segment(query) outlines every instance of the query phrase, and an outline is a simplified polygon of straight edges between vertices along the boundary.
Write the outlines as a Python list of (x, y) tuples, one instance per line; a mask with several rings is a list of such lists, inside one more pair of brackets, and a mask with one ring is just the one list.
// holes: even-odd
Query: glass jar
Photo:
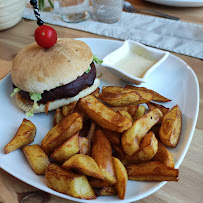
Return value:
[(39, 10), (49, 12), (53, 10), (54, 8), (54, 1), (52, 0), (38, 0), (38, 4)]

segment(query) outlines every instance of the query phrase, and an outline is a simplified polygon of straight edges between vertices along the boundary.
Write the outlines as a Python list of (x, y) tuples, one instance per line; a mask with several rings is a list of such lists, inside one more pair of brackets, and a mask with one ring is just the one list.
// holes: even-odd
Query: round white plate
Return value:
[[(177, 104), (179, 105), (183, 115), (182, 124), (182, 130), (178, 146), (174, 149), (169, 150), (174, 154), (175, 162), (175, 168), (179, 167), (189, 147), (194, 131), (197, 119), (199, 107), (199, 88), (197, 79), (192, 69), (184, 62), (175, 56), (170, 54), (166, 60), (150, 75), (149, 81), (142, 86), (152, 89), (165, 96), (173, 100), (172, 101), (164, 104), (167, 107), (171, 107)], [(3, 148), (14, 136), (25, 115), (17, 106), (14, 98), (9, 98), (12, 91), (12, 84), (10, 75), (7, 75), (0, 83), (0, 97), (1, 101), (0, 110), (0, 167), (12, 175), (25, 182), (39, 189), (63, 198), (81, 202), (90, 202), (87, 200), (83, 200), (71, 197), (57, 192), (47, 187), (44, 176), (37, 176), (32, 170), (26, 160), (21, 150), (16, 150), (8, 154), (4, 154)], [(91, 202), (117, 202), (118, 200), (121, 202), (132, 202), (143, 198), (153, 193), (163, 186), (167, 182), (148, 182), (128, 181), (127, 190), (125, 200), (119, 200), (117, 196), (98, 197), (96, 200), (91, 200)], [(91, 48), (93, 53), (100, 58), (102, 58), (108, 54), (121, 46), (123, 42), (114, 40), (94, 39), (87, 39), (81, 38), (81, 40), (87, 43)], [(50, 112), (47, 116), (43, 114), (38, 114), (33, 117), (29, 118), (37, 127), (37, 131), (35, 139), (32, 144), (40, 144), (43, 138), (52, 127), (54, 112)], [(127, 82), (122, 81), (117, 77), (113, 75), (104, 67), (97, 66), (99, 73), (103, 72), (100, 88), (104, 85), (111, 85), (124, 86)]]
[(170, 6), (179, 7), (199, 7), (203, 6), (203, 1), (201, 0), (144, 0), (146, 1), (158, 4)]

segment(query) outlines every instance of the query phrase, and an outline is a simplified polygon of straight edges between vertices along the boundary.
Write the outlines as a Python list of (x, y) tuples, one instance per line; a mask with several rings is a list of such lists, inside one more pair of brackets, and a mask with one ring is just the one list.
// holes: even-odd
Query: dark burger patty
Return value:
[[(92, 85), (93, 84), (96, 77), (96, 69), (94, 63), (91, 63), (90, 66), (91, 66), (91, 70), (87, 73), (85, 73), (81, 76), (80, 76), (75, 80), (67, 84), (50, 90), (51, 91), (45, 91), (42, 95), (41, 94), (42, 98), (39, 102), (40, 103), (46, 103), (49, 101), (53, 101), (59, 99), (70, 97), (72, 97), (76, 95), (80, 92), (85, 88)], [(22, 90), (19, 93), (22, 97), (26, 99), (31, 101), (29, 94), (29, 92), (26, 92)], [(15, 89), (15, 86), (14, 87)]]

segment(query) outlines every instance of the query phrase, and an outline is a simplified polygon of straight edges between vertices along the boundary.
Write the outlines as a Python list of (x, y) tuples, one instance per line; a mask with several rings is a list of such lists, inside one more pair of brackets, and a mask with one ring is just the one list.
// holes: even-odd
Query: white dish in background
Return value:
[[(108, 68), (113, 74), (130, 83), (136, 84), (139, 85), (139, 84), (147, 82), (148, 79), (150, 74), (158, 67), (159, 67), (162, 62), (168, 57), (169, 53), (169, 52), (164, 51), (146, 46), (134, 41), (128, 40), (126, 40), (122, 46), (116, 50), (104, 57), (103, 60), (102, 66), (104, 66)], [(136, 69), (140, 65), (141, 61), (136, 61), (137, 57), (139, 59), (145, 59), (143, 58), (150, 59), (147, 61), (152, 61), (152, 66), (150, 67), (146, 66), (147, 70), (142, 77), (134, 76), (130, 70), (126, 71), (119, 68), (118, 61), (119, 63), (122, 59), (122, 65), (124, 59), (127, 64), (132, 67), (128, 67), (134, 69)], [(128, 64), (128, 60), (131, 60), (132, 56), (134, 56), (135, 60), (132, 66), (132, 62)]]
[(203, 6), (203, 0), (144, 0), (152, 3), (154, 3), (168, 6), (179, 7), (199, 7)]
[[(85, 200), (79, 199), (63, 194), (57, 192), (47, 187), (44, 176), (38, 176), (33, 172), (20, 149), (12, 152), (8, 154), (4, 154), (3, 148), (13, 137), (26, 114), (20, 110), (17, 106), (14, 98), (9, 98), (12, 91), (12, 84), (10, 74), (0, 81), (0, 96), (1, 100), (0, 111), (0, 164), (1, 168), (17, 178), (32, 186), (44, 191), (63, 198), (79, 202), (98, 202), (102, 203), (124, 202), (129, 203), (143, 198), (153, 193), (163, 186), (167, 182), (150, 182), (128, 181), (127, 190), (125, 200), (119, 200), (117, 196), (113, 196), (99, 197), (95, 200)], [(199, 106), (199, 86), (196, 76), (191, 68), (183, 61), (174, 55), (170, 54), (166, 60), (151, 74), (148, 82), (143, 84), (142, 86), (152, 89), (172, 100), (173, 101), (164, 104), (165, 106), (170, 108), (178, 103), (182, 112), (182, 130), (179, 142), (176, 148), (169, 150), (173, 153), (175, 161), (175, 168), (179, 168), (180, 165), (188, 149), (193, 136), (198, 114)], [(91, 48), (93, 53), (101, 59), (121, 46), (123, 42), (114, 40), (94, 39), (81, 39), (79, 39), (87, 43)], [(37, 131), (35, 139), (32, 144), (40, 144), (43, 138), (52, 127), (54, 113), (50, 113), (46, 116), (45, 114), (39, 114), (29, 118), (37, 127)], [(100, 88), (105, 85), (111, 85), (124, 86), (127, 84), (109, 72), (105, 67), (97, 66), (99, 75), (102, 72)], [(176, 182), (172, 185), (176, 188)], [(182, 175), (181, 178), (185, 178)], [(179, 172), (181, 175), (181, 170)]]

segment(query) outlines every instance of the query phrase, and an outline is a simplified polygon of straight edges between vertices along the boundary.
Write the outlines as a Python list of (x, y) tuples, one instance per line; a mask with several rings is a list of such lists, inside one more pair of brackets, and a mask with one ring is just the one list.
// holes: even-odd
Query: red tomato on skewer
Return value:
[(45, 25), (42, 25), (38, 27), (35, 31), (35, 39), (38, 45), (44, 48), (49, 48), (55, 45), (55, 44), (57, 40), (57, 33), (55, 29), (49, 26)]

